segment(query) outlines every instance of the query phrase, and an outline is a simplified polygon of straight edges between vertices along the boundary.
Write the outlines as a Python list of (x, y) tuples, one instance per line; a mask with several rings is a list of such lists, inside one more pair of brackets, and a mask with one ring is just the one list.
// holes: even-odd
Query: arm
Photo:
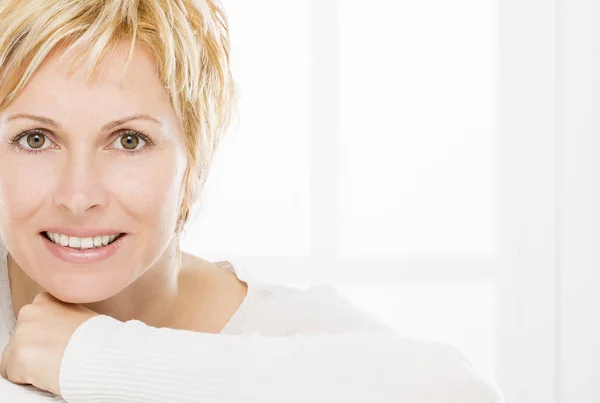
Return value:
[(258, 334), (242, 335), (220, 335), (165, 328), (155, 328), (138, 321), (121, 322), (102, 314), (86, 321), (74, 333), (64, 354), (60, 374), (60, 386), (63, 397), (68, 403), (91, 402), (178, 402), (182, 403), (201, 402), (243, 403), (248, 402), (344, 403), (362, 402), (503, 403), (500, 391), (476, 376), (455, 350), (441, 344), (420, 342), (388, 334), (351, 333), (338, 335), (297, 335), (286, 337), (265, 337)]

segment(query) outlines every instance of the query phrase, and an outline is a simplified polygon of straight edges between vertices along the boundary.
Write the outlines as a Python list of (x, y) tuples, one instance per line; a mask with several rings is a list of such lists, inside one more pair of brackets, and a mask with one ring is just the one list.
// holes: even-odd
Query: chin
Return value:
[(88, 292), (84, 293), (78, 292), (71, 290), (47, 290), (49, 293), (59, 300), (66, 303), (79, 304), (85, 304), (92, 303), (104, 300), (109, 298), (113, 295), (102, 293), (90, 293)]
[(92, 303), (104, 300), (105, 298), (96, 298), (92, 297), (88, 294), (89, 295), (75, 295), (72, 293), (67, 293), (47, 291), (52, 295), (59, 300), (65, 303), (76, 304), (85, 304)]
[(80, 281), (75, 282), (71, 281), (51, 282), (48, 287), (42, 287), (57, 299), (66, 303), (83, 304), (92, 303), (105, 300), (117, 294), (120, 290), (114, 288), (104, 284), (96, 282)]

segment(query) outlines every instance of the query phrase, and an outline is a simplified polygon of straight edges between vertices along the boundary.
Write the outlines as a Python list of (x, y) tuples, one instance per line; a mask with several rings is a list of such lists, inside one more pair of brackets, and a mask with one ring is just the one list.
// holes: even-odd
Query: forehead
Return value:
[(91, 77), (82, 63), (68, 73), (74, 65), (72, 61), (61, 62), (60, 57), (64, 55), (66, 46), (58, 46), (45, 58), (15, 101), (13, 107), (31, 106), (44, 102), (53, 102), (57, 106), (94, 106), (106, 108), (153, 108), (168, 107), (168, 95), (159, 78), (155, 63), (150, 53), (138, 43), (133, 54), (127, 70), (124, 69), (129, 51), (129, 41), (122, 41), (108, 48), (96, 67), (95, 76)]

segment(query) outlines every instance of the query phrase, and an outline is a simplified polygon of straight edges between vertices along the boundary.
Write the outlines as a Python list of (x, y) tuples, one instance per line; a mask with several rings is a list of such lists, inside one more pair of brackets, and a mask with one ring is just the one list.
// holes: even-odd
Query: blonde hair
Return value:
[(188, 164), (184, 177), (182, 201), (176, 226), (177, 250), (179, 255), (179, 236), (189, 218), (192, 207), (200, 197), (220, 138), (228, 127), (235, 104), (235, 90), (230, 68), (230, 46), (228, 22), (225, 11), (217, 0), (1, 0), (0, 6), (0, 110), (5, 109), (21, 91), (46, 56), (59, 44), (70, 44), (63, 57), (73, 50), (76, 57), (74, 67), (87, 55), (86, 70), (92, 69), (90, 79), (94, 77), (97, 66), (110, 47), (125, 39), (131, 41), (129, 54), (123, 70), (127, 70), (137, 40), (147, 47), (156, 61), (159, 77), (166, 90), (183, 128)]

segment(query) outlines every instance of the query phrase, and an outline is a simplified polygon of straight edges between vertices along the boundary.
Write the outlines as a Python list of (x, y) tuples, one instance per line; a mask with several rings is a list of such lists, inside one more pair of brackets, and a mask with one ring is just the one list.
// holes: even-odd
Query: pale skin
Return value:
[[(182, 192), (182, 180), (187, 161), (182, 128), (158, 78), (154, 63), (143, 47), (138, 46), (128, 71), (124, 87), (119, 87), (122, 68), (129, 50), (127, 42), (122, 42), (113, 53), (108, 53), (99, 68), (100, 74), (91, 86), (81, 69), (67, 77), (67, 66), (58, 65), (59, 48), (49, 55), (23, 91), (7, 109), (0, 112), (0, 230), (9, 251), (8, 264), (15, 316), (41, 292), (47, 292), (60, 301), (79, 305), (97, 313), (108, 315), (122, 321), (137, 319), (151, 326), (219, 333), (230, 319), (246, 296), (248, 286), (233, 274), (204, 259), (184, 253), (181, 268), (176, 260), (174, 233)], [(93, 264), (93, 270), (61, 261), (42, 246), (40, 228), (56, 225), (118, 228), (129, 235), (119, 251), (106, 261)], [(37, 128), (44, 136), (43, 151), (34, 154), (26, 136), (17, 144), (8, 144), (17, 134)], [(152, 144), (139, 140), (136, 155), (124, 148), (121, 141), (124, 130), (141, 132), (149, 137)], [(105, 131), (100, 129), (107, 123), (138, 114), (145, 114), (159, 121), (136, 119)], [(17, 114), (28, 114), (50, 118), (61, 127), (29, 119), (7, 119)]]

